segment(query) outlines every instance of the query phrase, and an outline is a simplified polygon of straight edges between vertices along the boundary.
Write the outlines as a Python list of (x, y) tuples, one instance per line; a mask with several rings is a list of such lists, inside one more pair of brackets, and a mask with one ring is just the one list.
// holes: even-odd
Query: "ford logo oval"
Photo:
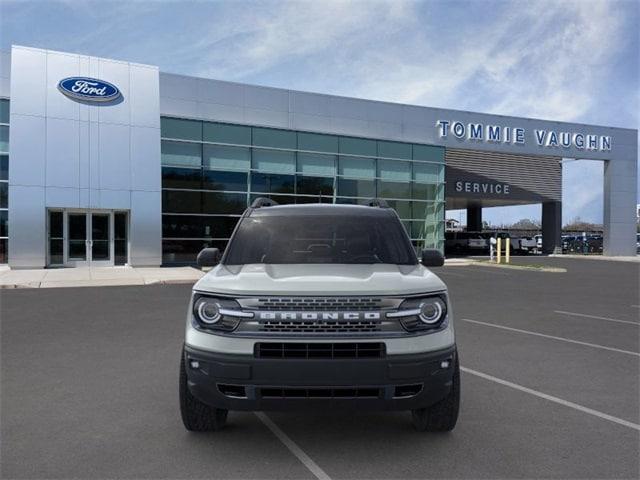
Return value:
[(65, 95), (71, 98), (93, 102), (107, 102), (112, 101), (120, 97), (121, 93), (119, 89), (114, 85), (108, 82), (94, 78), (84, 77), (69, 77), (61, 80), (58, 84), (58, 89)]

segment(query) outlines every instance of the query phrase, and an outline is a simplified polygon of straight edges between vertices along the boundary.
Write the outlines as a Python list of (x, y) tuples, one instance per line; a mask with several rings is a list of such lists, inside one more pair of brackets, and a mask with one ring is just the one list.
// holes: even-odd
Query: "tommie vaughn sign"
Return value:
[[(468, 141), (495, 143), (518, 144), (524, 145), (526, 141), (526, 132), (525, 128), (497, 125), (487, 125), (479, 123), (464, 123), (459, 121), (437, 120), (436, 125), (440, 138), (446, 138), (450, 135), (458, 139)], [(545, 148), (557, 148), (561, 147), (568, 148), (572, 147), (594, 151), (611, 151), (612, 140), (610, 136), (538, 129), (534, 129), (534, 140), (538, 146)]]
[(94, 78), (84, 77), (71, 77), (60, 80), (58, 84), (58, 88), (64, 95), (75, 99), (93, 102), (108, 102), (118, 99), (121, 95), (120, 90), (114, 85), (108, 82)]

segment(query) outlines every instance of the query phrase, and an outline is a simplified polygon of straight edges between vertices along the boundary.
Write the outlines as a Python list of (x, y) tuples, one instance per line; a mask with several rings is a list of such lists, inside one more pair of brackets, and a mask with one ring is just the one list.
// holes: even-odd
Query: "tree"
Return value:
[(541, 227), (540, 222), (530, 219), (522, 219), (509, 226), (510, 229), (521, 230), (539, 230)]
[(574, 231), (578, 232), (585, 231), (602, 231), (603, 227), (602, 225), (584, 221), (580, 217), (576, 217), (571, 221), (563, 226), (563, 230), (568, 231)]

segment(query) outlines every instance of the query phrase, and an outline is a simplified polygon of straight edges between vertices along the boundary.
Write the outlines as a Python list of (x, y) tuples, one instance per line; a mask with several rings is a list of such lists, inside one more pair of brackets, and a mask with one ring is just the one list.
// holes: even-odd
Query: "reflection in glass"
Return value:
[(297, 182), (296, 189), (296, 194), (321, 195), (333, 196), (333, 178), (296, 176), (296, 181)]
[(188, 168), (162, 167), (162, 188), (169, 188), (192, 189), (196, 190), (202, 188), (202, 172), (200, 168)]
[(294, 193), (294, 184), (295, 176), (293, 175), (267, 174), (263, 173), (251, 173), (251, 192), (270, 193)]

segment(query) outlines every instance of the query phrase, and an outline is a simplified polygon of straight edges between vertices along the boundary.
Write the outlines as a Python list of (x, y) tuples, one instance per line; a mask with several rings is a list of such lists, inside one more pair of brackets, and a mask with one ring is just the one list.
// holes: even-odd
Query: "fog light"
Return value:
[(190, 360), (190, 367), (193, 369), (199, 369), (200, 366), (198, 361), (194, 360)]
[(450, 364), (450, 362), (449, 360), (445, 360), (441, 362), (440, 366), (442, 369), (446, 369), (449, 368)]

